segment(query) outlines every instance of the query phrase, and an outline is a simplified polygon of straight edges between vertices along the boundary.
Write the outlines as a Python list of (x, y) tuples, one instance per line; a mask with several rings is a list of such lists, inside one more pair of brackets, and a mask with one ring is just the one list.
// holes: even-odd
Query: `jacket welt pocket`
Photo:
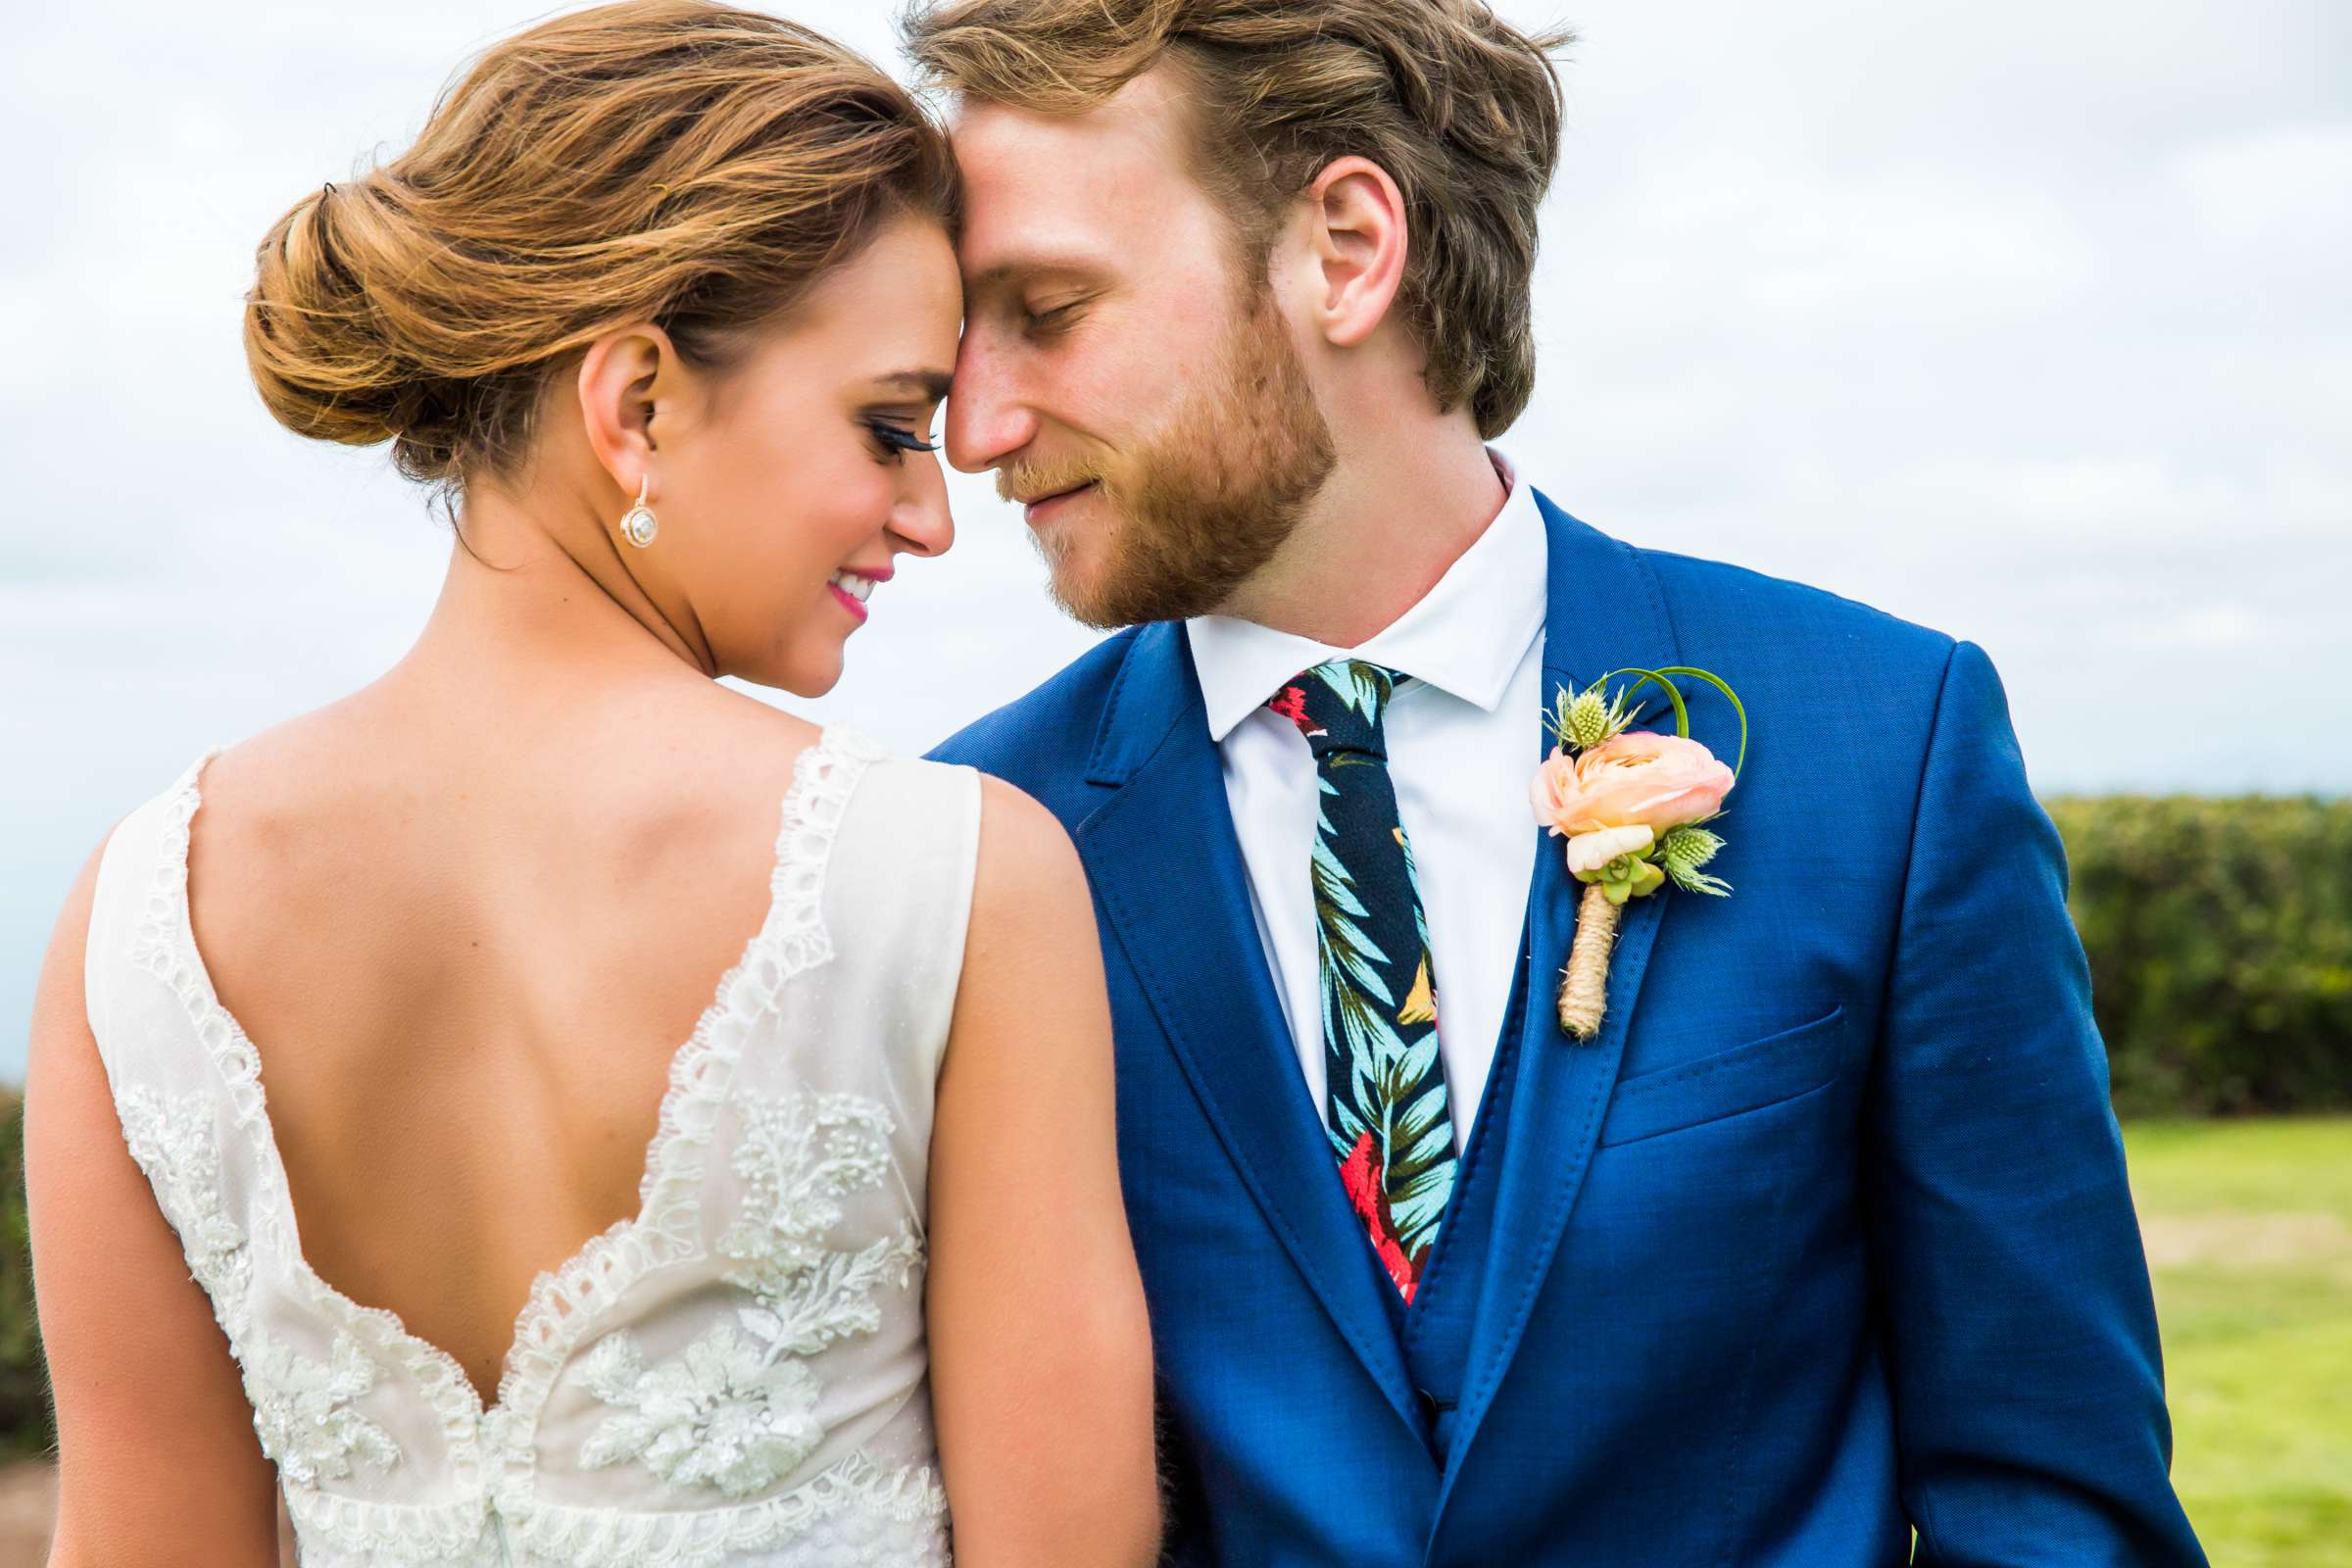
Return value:
[(1766, 1107), (1822, 1086), (1835, 1076), (1841, 1060), (1844, 1032), (1843, 1008), (1841, 1004), (1823, 1017), (1693, 1060), (1639, 1074), (1617, 1084), (1599, 1138), (1601, 1146), (1623, 1144)]

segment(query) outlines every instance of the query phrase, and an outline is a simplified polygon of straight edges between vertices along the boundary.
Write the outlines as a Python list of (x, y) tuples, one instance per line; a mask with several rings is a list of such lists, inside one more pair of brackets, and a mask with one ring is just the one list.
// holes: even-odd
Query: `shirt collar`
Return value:
[(1501, 510), (1425, 596), (1389, 626), (1353, 650), (1344, 650), (1238, 618), (1220, 615), (1194, 616), (1187, 623), (1191, 654), (1203, 695), (1211, 740), (1218, 744), (1296, 673), (1338, 658), (1361, 659), (1410, 675), (1492, 713), (1498, 706), (1530, 644), (1544, 626), (1548, 599), (1546, 534), (1531, 490), (1505, 456), (1490, 446), (1488, 453), (1508, 488)]

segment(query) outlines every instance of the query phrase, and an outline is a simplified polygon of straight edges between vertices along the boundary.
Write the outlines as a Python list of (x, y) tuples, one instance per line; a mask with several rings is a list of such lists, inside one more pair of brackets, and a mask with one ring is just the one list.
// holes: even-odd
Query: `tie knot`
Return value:
[(1293, 722), (1301, 732), (1318, 761), (1337, 753), (1351, 753), (1386, 760), (1385, 710), (1400, 677), (1396, 671), (1362, 661), (1334, 661), (1309, 669), (1293, 678), (1266, 705)]

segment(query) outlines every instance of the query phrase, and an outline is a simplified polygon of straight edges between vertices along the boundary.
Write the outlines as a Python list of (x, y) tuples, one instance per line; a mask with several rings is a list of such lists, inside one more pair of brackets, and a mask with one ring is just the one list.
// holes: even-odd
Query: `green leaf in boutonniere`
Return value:
[(1639, 855), (1628, 854), (1619, 856), (1604, 863), (1592, 883), (1612, 905), (1621, 906), (1631, 897), (1644, 895), (1655, 890), (1665, 877), (1658, 864)]

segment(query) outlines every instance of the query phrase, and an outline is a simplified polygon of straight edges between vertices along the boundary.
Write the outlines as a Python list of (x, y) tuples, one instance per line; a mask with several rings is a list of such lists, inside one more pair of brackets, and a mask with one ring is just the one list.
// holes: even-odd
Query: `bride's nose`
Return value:
[(896, 546), (910, 554), (928, 558), (945, 554), (954, 543), (955, 529), (943, 475), (934, 464), (926, 481), (916, 487), (916, 493), (901, 499), (893, 508), (889, 528)]

